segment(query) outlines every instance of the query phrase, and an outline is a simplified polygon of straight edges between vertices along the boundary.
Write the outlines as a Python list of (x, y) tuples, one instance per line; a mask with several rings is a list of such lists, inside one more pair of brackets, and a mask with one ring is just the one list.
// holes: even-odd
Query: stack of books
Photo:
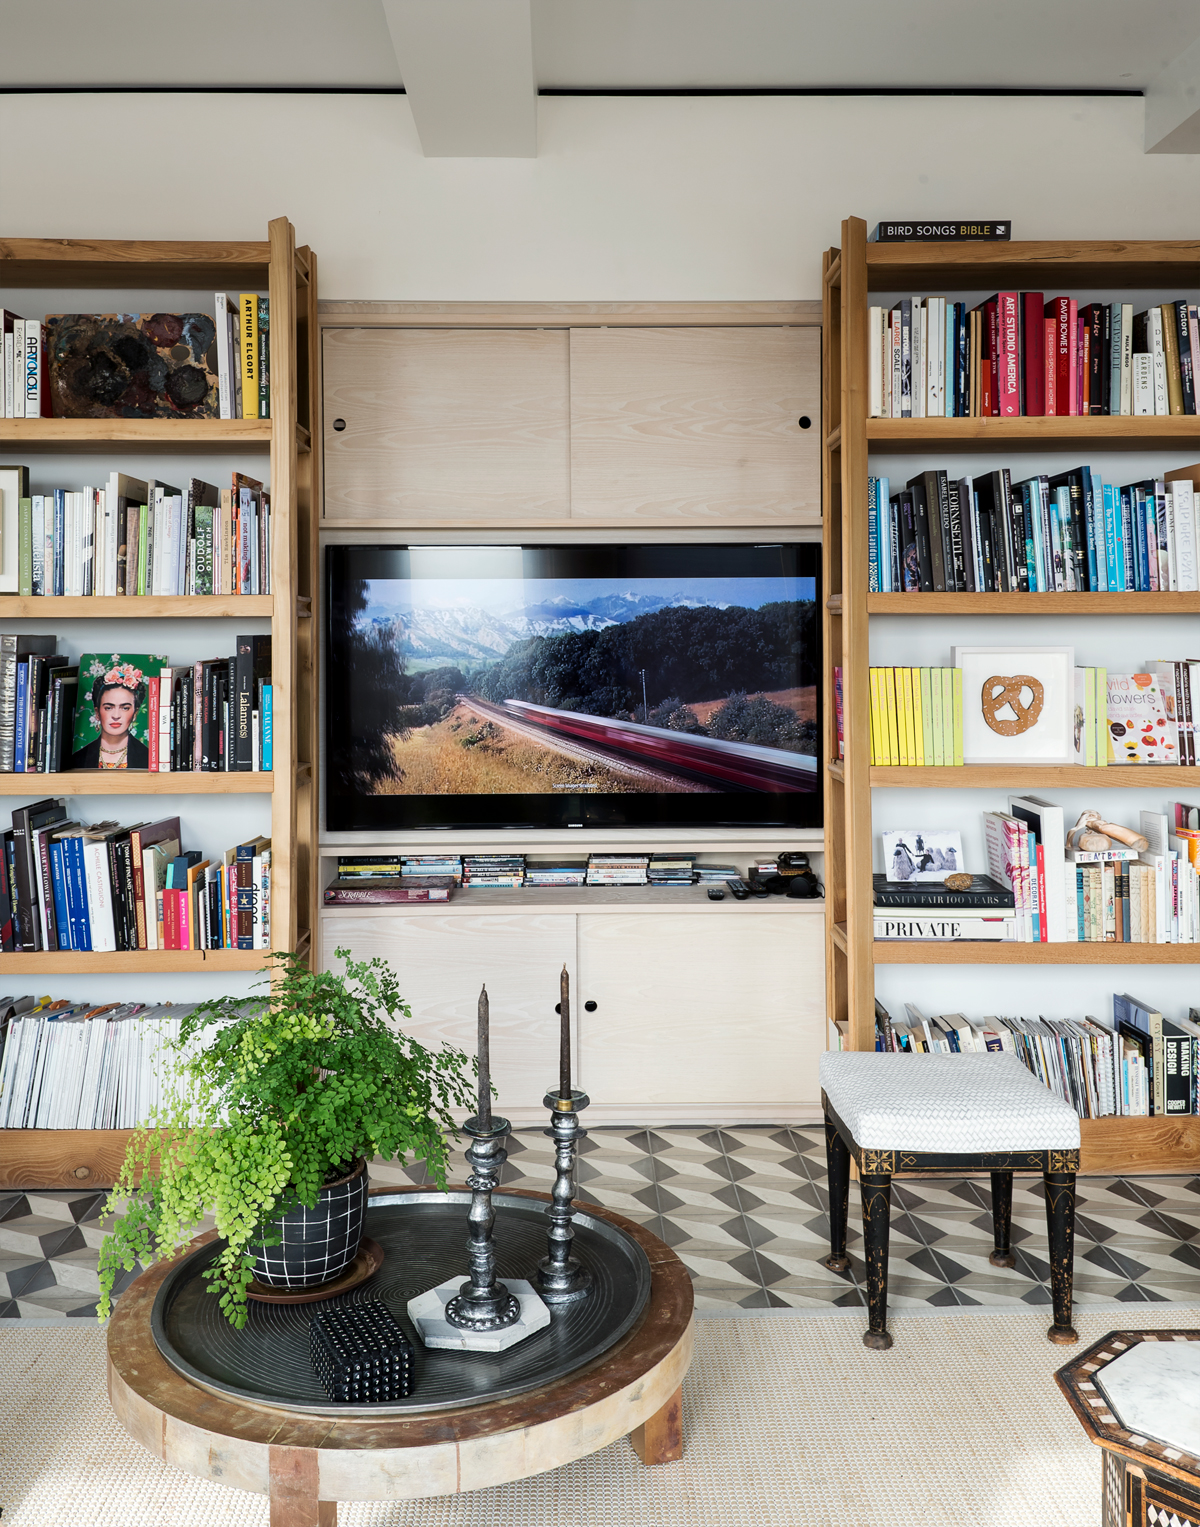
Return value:
[(649, 854), (617, 853), (594, 853), (589, 856), (587, 874), (587, 885), (610, 885), (639, 886), (647, 883), (647, 872), (650, 859)]
[(957, 668), (870, 668), (869, 673), (871, 712), (871, 764), (921, 766), (963, 765), (962, 671)]
[(529, 887), (580, 887), (586, 884), (588, 864), (586, 858), (577, 858), (564, 856), (535, 859), (531, 858), (526, 860), (525, 885)]
[(48, 380), (48, 339), (46, 325), (42, 320), (27, 319), (0, 307), (0, 416), (8, 419), (50, 417), (52, 413)]
[(1121, 486), (1103, 482), (1097, 469), (1083, 465), (1052, 476), (1041, 474), (1014, 483), (1008, 468), (954, 480), (945, 470), (929, 469), (892, 494), (889, 478), (868, 478), (869, 592), (1188, 592), (1200, 588), (1200, 520), (1195, 499), (1195, 468), (1187, 468)]
[(437, 854), (435, 855), (403, 855), (399, 861), (400, 869), (406, 879), (417, 880), (426, 877), (433, 877), (439, 880), (449, 878), (456, 884), (462, 884), (462, 860), (461, 855)]
[(876, 1049), (915, 1053), (1007, 1052), (1016, 1054), (1033, 1074), (1085, 1118), (1112, 1116), (1194, 1116), (1200, 1113), (1198, 1086), (1200, 1054), (1200, 1010), (1192, 1007), (1188, 1017), (1169, 1020), (1149, 1004), (1127, 994), (1114, 994), (1112, 1019), (994, 1017), (970, 1020), (962, 1014), (926, 1016), (913, 1003), (905, 1003), (905, 1019), (895, 1019), (876, 1001)]
[[(699, 884), (704, 885), (723, 885), (731, 878), (740, 878), (740, 872), (737, 866), (729, 864), (712, 864), (700, 863), (695, 865), (696, 876)], [(777, 873), (777, 867), (773, 865), (771, 873)]]
[(462, 865), (463, 886), (469, 888), (519, 888), (524, 884), (525, 856), (520, 854), (468, 854), (463, 856)]
[(133, 1128), (146, 1122), (165, 1099), (165, 1084), (174, 1060), (167, 1047), (179, 1038), (182, 1022), (195, 1004), (106, 1004), (26, 999), (5, 999), (2, 1007), (13, 1009), (0, 1062), (0, 1128), (93, 1129)]
[(399, 879), (403, 873), (403, 860), (399, 854), (368, 855), (364, 854), (351, 854), (338, 857), (338, 880), (364, 879)]
[(972, 876), (969, 890), (951, 890), (939, 883), (890, 882), (883, 873), (873, 875), (874, 933), (875, 940), (971, 940), (1016, 941), (1020, 938), (1013, 890), (987, 875)]
[(238, 949), (270, 949), (271, 842), (261, 836), (228, 849), (217, 863), (194, 851), (182, 851), (179, 817), (124, 827), (113, 820), (89, 825), (70, 820), (61, 800), (49, 799), (13, 809), (11, 828), (3, 834), (0, 858), (0, 952)]
[(22, 466), (17, 523), (18, 592), (25, 597), (252, 595), (271, 593), (271, 496), (260, 481), (234, 472), (231, 487), (223, 490), (194, 477), (182, 488), (155, 480), (140, 480), (114, 470), (103, 487), (30, 491), (28, 469)]
[(221, 419), (265, 419), (270, 417), (270, 306), (268, 297), (242, 293), (237, 298), (219, 291), (215, 295), (220, 411)]
[(648, 883), (652, 885), (691, 885), (696, 878), (695, 871), (696, 854), (669, 853), (651, 854), (648, 865), (647, 874)]
[(1132, 303), (1080, 303), (1078, 299), (1062, 295), (1046, 300), (1042, 292), (999, 292), (974, 308), (936, 296), (901, 300), (894, 308), (870, 307), (868, 315), (868, 412), (875, 418), (1197, 414), (1196, 378), (1200, 367), (1200, 337), (1197, 307), (1182, 298), (1134, 314)]

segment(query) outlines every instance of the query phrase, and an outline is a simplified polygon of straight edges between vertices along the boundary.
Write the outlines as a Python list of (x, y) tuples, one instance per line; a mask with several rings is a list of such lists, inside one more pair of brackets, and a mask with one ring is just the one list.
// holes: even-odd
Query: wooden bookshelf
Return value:
[[(271, 418), (267, 420), (0, 420), (0, 444), (7, 455), (112, 452), (117, 466), (121, 450), (186, 457), (207, 452), (248, 456), (258, 477), (269, 453), (272, 512), (272, 594), (259, 596), (104, 598), (28, 598), (0, 595), (0, 622), (113, 620), (178, 619), (244, 619), (270, 623), (274, 701), (274, 770), (269, 773), (88, 773), (0, 775), (0, 794), (11, 796), (88, 795), (212, 796), (262, 794), (271, 800), (273, 948), (308, 954), (317, 905), (317, 821), (315, 652), (313, 611), (318, 594), (315, 515), (317, 372), (317, 261), (314, 252), (296, 246), (294, 229), (285, 217), (270, 222), (265, 240), (188, 242), (0, 239), (0, 286), (64, 292), (74, 288), (194, 290), (207, 308), (213, 289), (268, 291), (271, 305)], [(111, 1180), (123, 1149), (120, 1132), (0, 1131), (0, 1175), (7, 1186), (65, 1185)], [(214, 950), (96, 953), (52, 951), (1, 955), (0, 966), (10, 974), (38, 977), (38, 991), (51, 990), (56, 975), (101, 973), (130, 975), (133, 998), (138, 978), (170, 972), (254, 971), (267, 964), (265, 951)]]
[[(1197, 787), (1197, 768), (1122, 768), (872, 767), (870, 761), (869, 622), (879, 616), (1200, 614), (1200, 593), (874, 594), (868, 593), (868, 453), (1096, 449), (1200, 449), (1200, 416), (894, 420), (868, 418), (867, 321), (870, 294), (965, 293), (1010, 289), (1194, 288), (1200, 278), (1200, 241), (1134, 241), (959, 244), (868, 244), (864, 220), (847, 219), (840, 248), (828, 251), (823, 264), (824, 341), (824, 693), (832, 698), (834, 667), (842, 668), (845, 757), (838, 761), (835, 708), (830, 697), (824, 707), (825, 770), (827, 1005), (829, 1019), (847, 1020), (851, 1049), (874, 1048), (875, 965), (1200, 965), (1200, 945), (875, 942), (874, 937), (872, 788), (976, 789)], [(1200, 1119), (1110, 1118), (1083, 1121), (1085, 1171), (1193, 1171), (1200, 1148)]]

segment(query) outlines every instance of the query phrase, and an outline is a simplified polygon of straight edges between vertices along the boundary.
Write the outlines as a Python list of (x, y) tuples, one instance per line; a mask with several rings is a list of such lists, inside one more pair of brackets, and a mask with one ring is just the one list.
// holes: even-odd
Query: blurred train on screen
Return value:
[(565, 736), (609, 754), (689, 777), (715, 788), (732, 791), (787, 792), (813, 793), (819, 786), (818, 762), (815, 757), (749, 743), (729, 741), (649, 726), (625, 720), (555, 709), (510, 699), (503, 706), (524, 721), (553, 734)]

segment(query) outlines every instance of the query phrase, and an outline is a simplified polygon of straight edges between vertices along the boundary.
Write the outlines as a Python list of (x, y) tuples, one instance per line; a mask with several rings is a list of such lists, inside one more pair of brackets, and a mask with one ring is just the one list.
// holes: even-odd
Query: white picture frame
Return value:
[[(951, 651), (951, 664), (962, 671), (964, 765), (1060, 765), (1076, 763), (1073, 732), (1075, 648), (1071, 647), (1015, 646), (954, 646)], [(1040, 707), (1033, 722), (1025, 721), (1039, 696), (1027, 683), (1015, 692), (1016, 704), (1005, 698), (1005, 691), (993, 684), (989, 691), (992, 700), (990, 721), (985, 713), (984, 686), (990, 680), (1017, 679), (1023, 676), (1035, 679), (1041, 687)], [(1007, 733), (1003, 728), (1027, 722), (1023, 729)]]
[(0, 594), (19, 594), (19, 506), (21, 497), (28, 494), (28, 469), (24, 467), (0, 465)]
[(887, 830), (881, 834), (886, 878), (890, 882), (901, 884), (942, 884), (948, 874), (963, 872), (963, 857), (961, 834), (958, 830), (911, 828)]

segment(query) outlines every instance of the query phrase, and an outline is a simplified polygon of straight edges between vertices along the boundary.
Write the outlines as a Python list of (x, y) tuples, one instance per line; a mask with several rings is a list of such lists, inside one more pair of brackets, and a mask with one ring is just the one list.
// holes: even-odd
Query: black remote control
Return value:
[(725, 892), (720, 886), (710, 885), (707, 890), (707, 895), (710, 900), (717, 901), (724, 899)]
[(739, 877), (730, 877), (725, 882), (735, 899), (741, 901), (749, 898), (750, 892), (745, 882)]

